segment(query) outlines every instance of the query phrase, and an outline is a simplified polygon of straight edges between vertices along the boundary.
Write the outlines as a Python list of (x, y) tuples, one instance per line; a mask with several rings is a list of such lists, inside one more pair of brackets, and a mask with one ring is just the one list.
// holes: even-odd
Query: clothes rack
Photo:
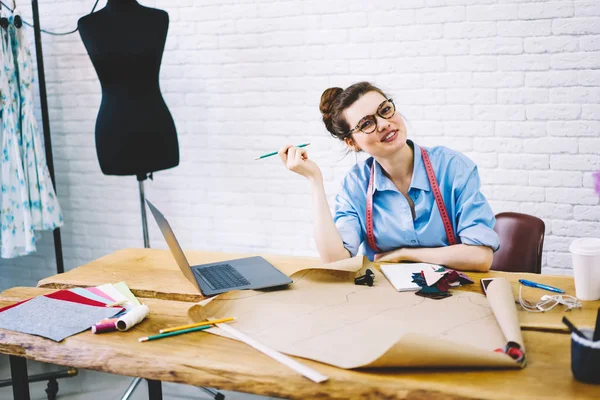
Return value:
[[(78, 370), (74, 368), (29, 376), (28, 377), (27, 370), (26, 360), (20, 357), (10, 356), (10, 365), (13, 376), (21, 376), (21, 380), (2, 380), (0, 387), (13, 385), (13, 395), (15, 399), (30, 399), (29, 382), (34, 382), (48, 379), (46, 391), (48, 400), (55, 400), (59, 389), (57, 378), (72, 377), (78, 375)], [(38, 2), (37, 0), (32, 0), (33, 25), (38, 74), (39, 90), (46, 160), (52, 183), (57, 194), (56, 186), (50, 130), (46, 87), (43, 58)], [(56, 227), (53, 231), (56, 265), (56, 269), (57, 273), (64, 273), (64, 266), (60, 228)], [(21, 373), (15, 374), (17, 370)]]
[[(46, 159), (53, 186), (58, 195), (53, 162), (53, 158), (50, 129), (47, 97), (42, 47), (38, 4), (38, 0), (32, 0), (33, 19), (34, 37), (36, 53), (38, 76), (40, 102)], [(54, 228), (53, 233), (57, 273), (64, 273), (64, 264), (60, 228)]]

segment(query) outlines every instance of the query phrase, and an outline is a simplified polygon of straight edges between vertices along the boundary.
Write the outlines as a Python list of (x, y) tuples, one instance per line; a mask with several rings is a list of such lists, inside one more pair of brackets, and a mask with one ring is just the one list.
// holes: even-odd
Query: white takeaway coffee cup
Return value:
[(574, 240), (569, 247), (572, 257), (576, 296), (578, 299), (586, 301), (594, 301), (600, 299), (600, 238), (580, 238)]

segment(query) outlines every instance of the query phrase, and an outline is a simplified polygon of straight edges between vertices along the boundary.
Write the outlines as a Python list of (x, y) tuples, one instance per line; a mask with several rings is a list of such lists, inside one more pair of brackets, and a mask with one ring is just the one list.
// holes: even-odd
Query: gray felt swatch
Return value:
[(38, 296), (24, 303), (0, 313), (0, 328), (41, 336), (58, 342), (65, 338), (83, 331), (104, 318), (110, 318), (120, 311), (120, 309), (92, 306), (78, 303)]

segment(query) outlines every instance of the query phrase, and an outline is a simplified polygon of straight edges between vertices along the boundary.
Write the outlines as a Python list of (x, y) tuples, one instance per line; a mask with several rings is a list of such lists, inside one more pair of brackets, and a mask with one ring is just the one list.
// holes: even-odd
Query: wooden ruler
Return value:
[(328, 377), (321, 374), (313, 369), (308, 367), (285, 355), (253, 339), (227, 324), (219, 323), (215, 325), (237, 339), (243, 342), (285, 365), (308, 378), (317, 383), (323, 382), (329, 379)]

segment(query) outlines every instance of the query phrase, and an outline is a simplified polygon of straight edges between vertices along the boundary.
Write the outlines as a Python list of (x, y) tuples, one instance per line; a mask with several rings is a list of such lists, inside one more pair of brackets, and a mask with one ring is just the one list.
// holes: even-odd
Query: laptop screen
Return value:
[(177, 264), (186, 278), (201, 292), (201, 290), (192, 272), (189, 264), (176, 238), (172, 229), (164, 216), (150, 201), (146, 200), (151, 211), (166, 241), (171, 252), (175, 259)]

